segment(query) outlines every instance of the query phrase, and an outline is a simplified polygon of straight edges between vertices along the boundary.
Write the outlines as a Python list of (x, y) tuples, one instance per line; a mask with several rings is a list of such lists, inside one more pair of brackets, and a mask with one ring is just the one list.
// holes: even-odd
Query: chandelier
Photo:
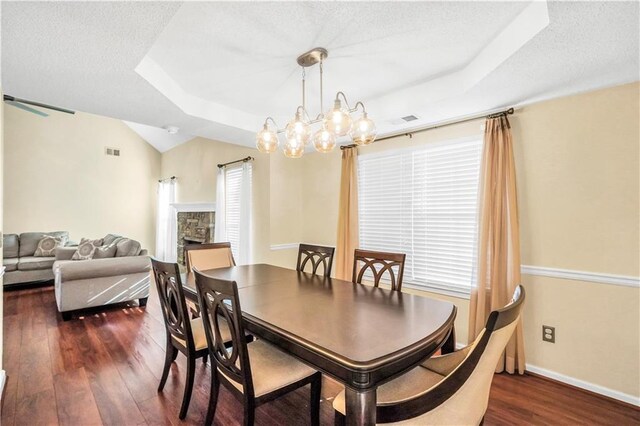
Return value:
[[(343, 92), (338, 92), (335, 97), (333, 108), (324, 115), (323, 98), (323, 61), (328, 55), (328, 51), (323, 48), (315, 48), (299, 56), (296, 61), (302, 68), (302, 105), (298, 106), (294, 116), (283, 129), (279, 128), (273, 118), (267, 117), (261, 130), (256, 134), (256, 145), (259, 151), (265, 153), (271, 153), (276, 151), (280, 145), (279, 134), (284, 134), (283, 154), (290, 158), (299, 158), (303, 155), (306, 145), (311, 142), (317, 151), (323, 153), (332, 152), (336, 145), (337, 138), (348, 135), (356, 145), (369, 145), (376, 139), (376, 128), (374, 122), (368, 117), (364, 104), (359, 101), (351, 108)], [(320, 77), (320, 111), (316, 118), (311, 119), (306, 107), (305, 74), (305, 68), (310, 67), (319, 63)], [(354, 121), (350, 115), (356, 112), (360, 107), (362, 111), (362, 115)], [(319, 123), (318, 129), (314, 132), (311, 127)]]

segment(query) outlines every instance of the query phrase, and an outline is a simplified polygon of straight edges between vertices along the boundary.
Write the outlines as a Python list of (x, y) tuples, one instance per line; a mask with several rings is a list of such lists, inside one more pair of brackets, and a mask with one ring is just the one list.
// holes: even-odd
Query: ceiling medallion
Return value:
[[(306, 145), (311, 141), (318, 152), (326, 153), (330, 152), (335, 148), (337, 138), (348, 134), (356, 145), (369, 145), (376, 139), (376, 128), (374, 122), (368, 117), (364, 104), (359, 101), (351, 108), (343, 92), (338, 92), (335, 97), (333, 108), (324, 115), (323, 98), (323, 61), (328, 55), (328, 51), (323, 48), (315, 48), (297, 57), (297, 62), (302, 68), (302, 105), (298, 106), (294, 116), (284, 129), (279, 129), (273, 118), (269, 117), (265, 120), (263, 127), (256, 135), (256, 145), (259, 151), (265, 153), (271, 153), (276, 151), (280, 143), (278, 134), (284, 133), (283, 153), (290, 158), (298, 158), (303, 155)], [(316, 65), (320, 66), (320, 111), (315, 119), (311, 119), (306, 108), (305, 77), (305, 68)], [(353, 122), (351, 114), (357, 111), (360, 106), (363, 115)], [(320, 127), (314, 134), (310, 126), (320, 123)], [(341, 106), (344, 100), (345, 107)]]

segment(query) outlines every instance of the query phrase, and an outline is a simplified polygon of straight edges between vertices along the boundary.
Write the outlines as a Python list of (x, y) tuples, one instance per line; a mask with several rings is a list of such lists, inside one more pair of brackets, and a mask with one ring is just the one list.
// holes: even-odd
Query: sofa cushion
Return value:
[(113, 234), (107, 234), (103, 239), (103, 244), (107, 246), (110, 245), (115, 242), (116, 239), (123, 238), (119, 235)]
[(28, 271), (29, 270), (34, 270), (51, 269), (55, 260), (55, 257), (42, 257), (26, 256), (20, 258), (18, 264), (18, 270)]
[(87, 260), (92, 259), (95, 253), (96, 249), (102, 245), (103, 239), (92, 240), (83, 238), (82, 239), (76, 251), (72, 256), (72, 260)]
[(62, 245), (66, 244), (69, 238), (67, 231), (58, 231), (54, 232), (29, 232), (20, 234), (20, 238), (19, 257), (33, 256), (36, 250), (37, 246), (39, 242), (44, 236), (48, 235), (56, 237), (61, 237), (63, 243)]
[(100, 247), (96, 248), (96, 250), (94, 253), (93, 258), (96, 259), (112, 258), (116, 256), (117, 247), (114, 243), (109, 245), (104, 245)]
[(141, 246), (139, 242), (128, 238), (121, 239), (116, 245), (117, 246), (116, 257), (137, 256), (141, 250)]
[(17, 270), (17, 265), (20, 259), (16, 258), (4, 258), (3, 261), (3, 265), (6, 269), (6, 272), (9, 272)]
[(34, 254), (34, 257), (54, 257), (56, 248), (63, 246), (63, 242), (61, 237), (50, 236), (45, 236), (39, 241)]
[(3, 258), (17, 258), (19, 254), (19, 239), (17, 234), (4, 234), (3, 237)]

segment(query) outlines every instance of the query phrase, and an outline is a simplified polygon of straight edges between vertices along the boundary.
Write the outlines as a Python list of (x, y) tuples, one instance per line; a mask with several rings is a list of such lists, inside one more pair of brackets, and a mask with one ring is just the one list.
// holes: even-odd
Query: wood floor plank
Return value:
[(25, 339), (23, 334), (20, 356), (20, 362), (17, 379), (17, 396), (18, 400), (24, 397), (44, 391), (53, 389), (53, 378), (47, 338), (36, 340)]
[(23, 425), (27, 426), (38, 425), (58, 425), (55, 394), (53, 389), (49, 389), (44, 391), (26, 396), (20, 399), (16, 408), (15, 425)]
[[(9, 425), (13, 423), (15, 412), (17, 397), (17, 387), (19, 372), (21, 345), (21, 337), (22, 333), (21, 328), (21, 316), (16, 314), (9, 315), (5, 314), (4, 318), (3, 327), (4, 339), (8, 342), (14, 342), (10, 345), (4, 345), (3, 350), (3, 366), (7, 373), (4, 394), (2, 398), (2, 424)], [(5, 303), (9, 299), (5, 297)]]
[(54, 379), (56, 404), (59, 421), (61, 425), (77, 426), (78, 425), (102, 425), (100, 414), (93, 395), (90, 386), (84, 367), (74, 370), (66, 371), (60, 374), (56, 375)]

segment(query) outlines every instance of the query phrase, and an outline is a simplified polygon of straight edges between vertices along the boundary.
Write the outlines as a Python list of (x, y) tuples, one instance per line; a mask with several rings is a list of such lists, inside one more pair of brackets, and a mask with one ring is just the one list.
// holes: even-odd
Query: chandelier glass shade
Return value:
[[(256, 134), (256, 145), (259, 151), (265, 153), (274, 153), (280, 145), (279, 134), (284, 134), (283, 153), (290, 158), (298, 158), (302, 156), (307, 145), (312, 143), (317, 152), (326, 153), (333, 151), (337, 143), (338, 138), (349, 135), (353, 143), (357, 145), (367, 145), (373, 142), (377, 136), (375, 124), (368, 116), (363, 103), (359, 101), (351, 108), (343, 92), (338, 92), (335, 97), (333, 108), (325, 113), (323, 106), (323, 61), (328, 55), (327, 49), (316, 48), (296, 58), (298, 63), (303, 68), (302, 87), (302, 105), (298, 106), (294, 116), (283, 129), (279, 129), (274, 120), (270, 116), (266, 119), (263, 128)], [(310, 119), (306, 108), (305, 77), (304, 69), (319, 63), (320, 69), (320, 111), (315, 119)], [(363, 114), (354, 121), (350, 115), (356, 113), (360, 108)], [(319, 128), (314, 132), (313, 128), (317, 123)], [(273, 128), (269, 127), (269, 122), (273, 124)]]

